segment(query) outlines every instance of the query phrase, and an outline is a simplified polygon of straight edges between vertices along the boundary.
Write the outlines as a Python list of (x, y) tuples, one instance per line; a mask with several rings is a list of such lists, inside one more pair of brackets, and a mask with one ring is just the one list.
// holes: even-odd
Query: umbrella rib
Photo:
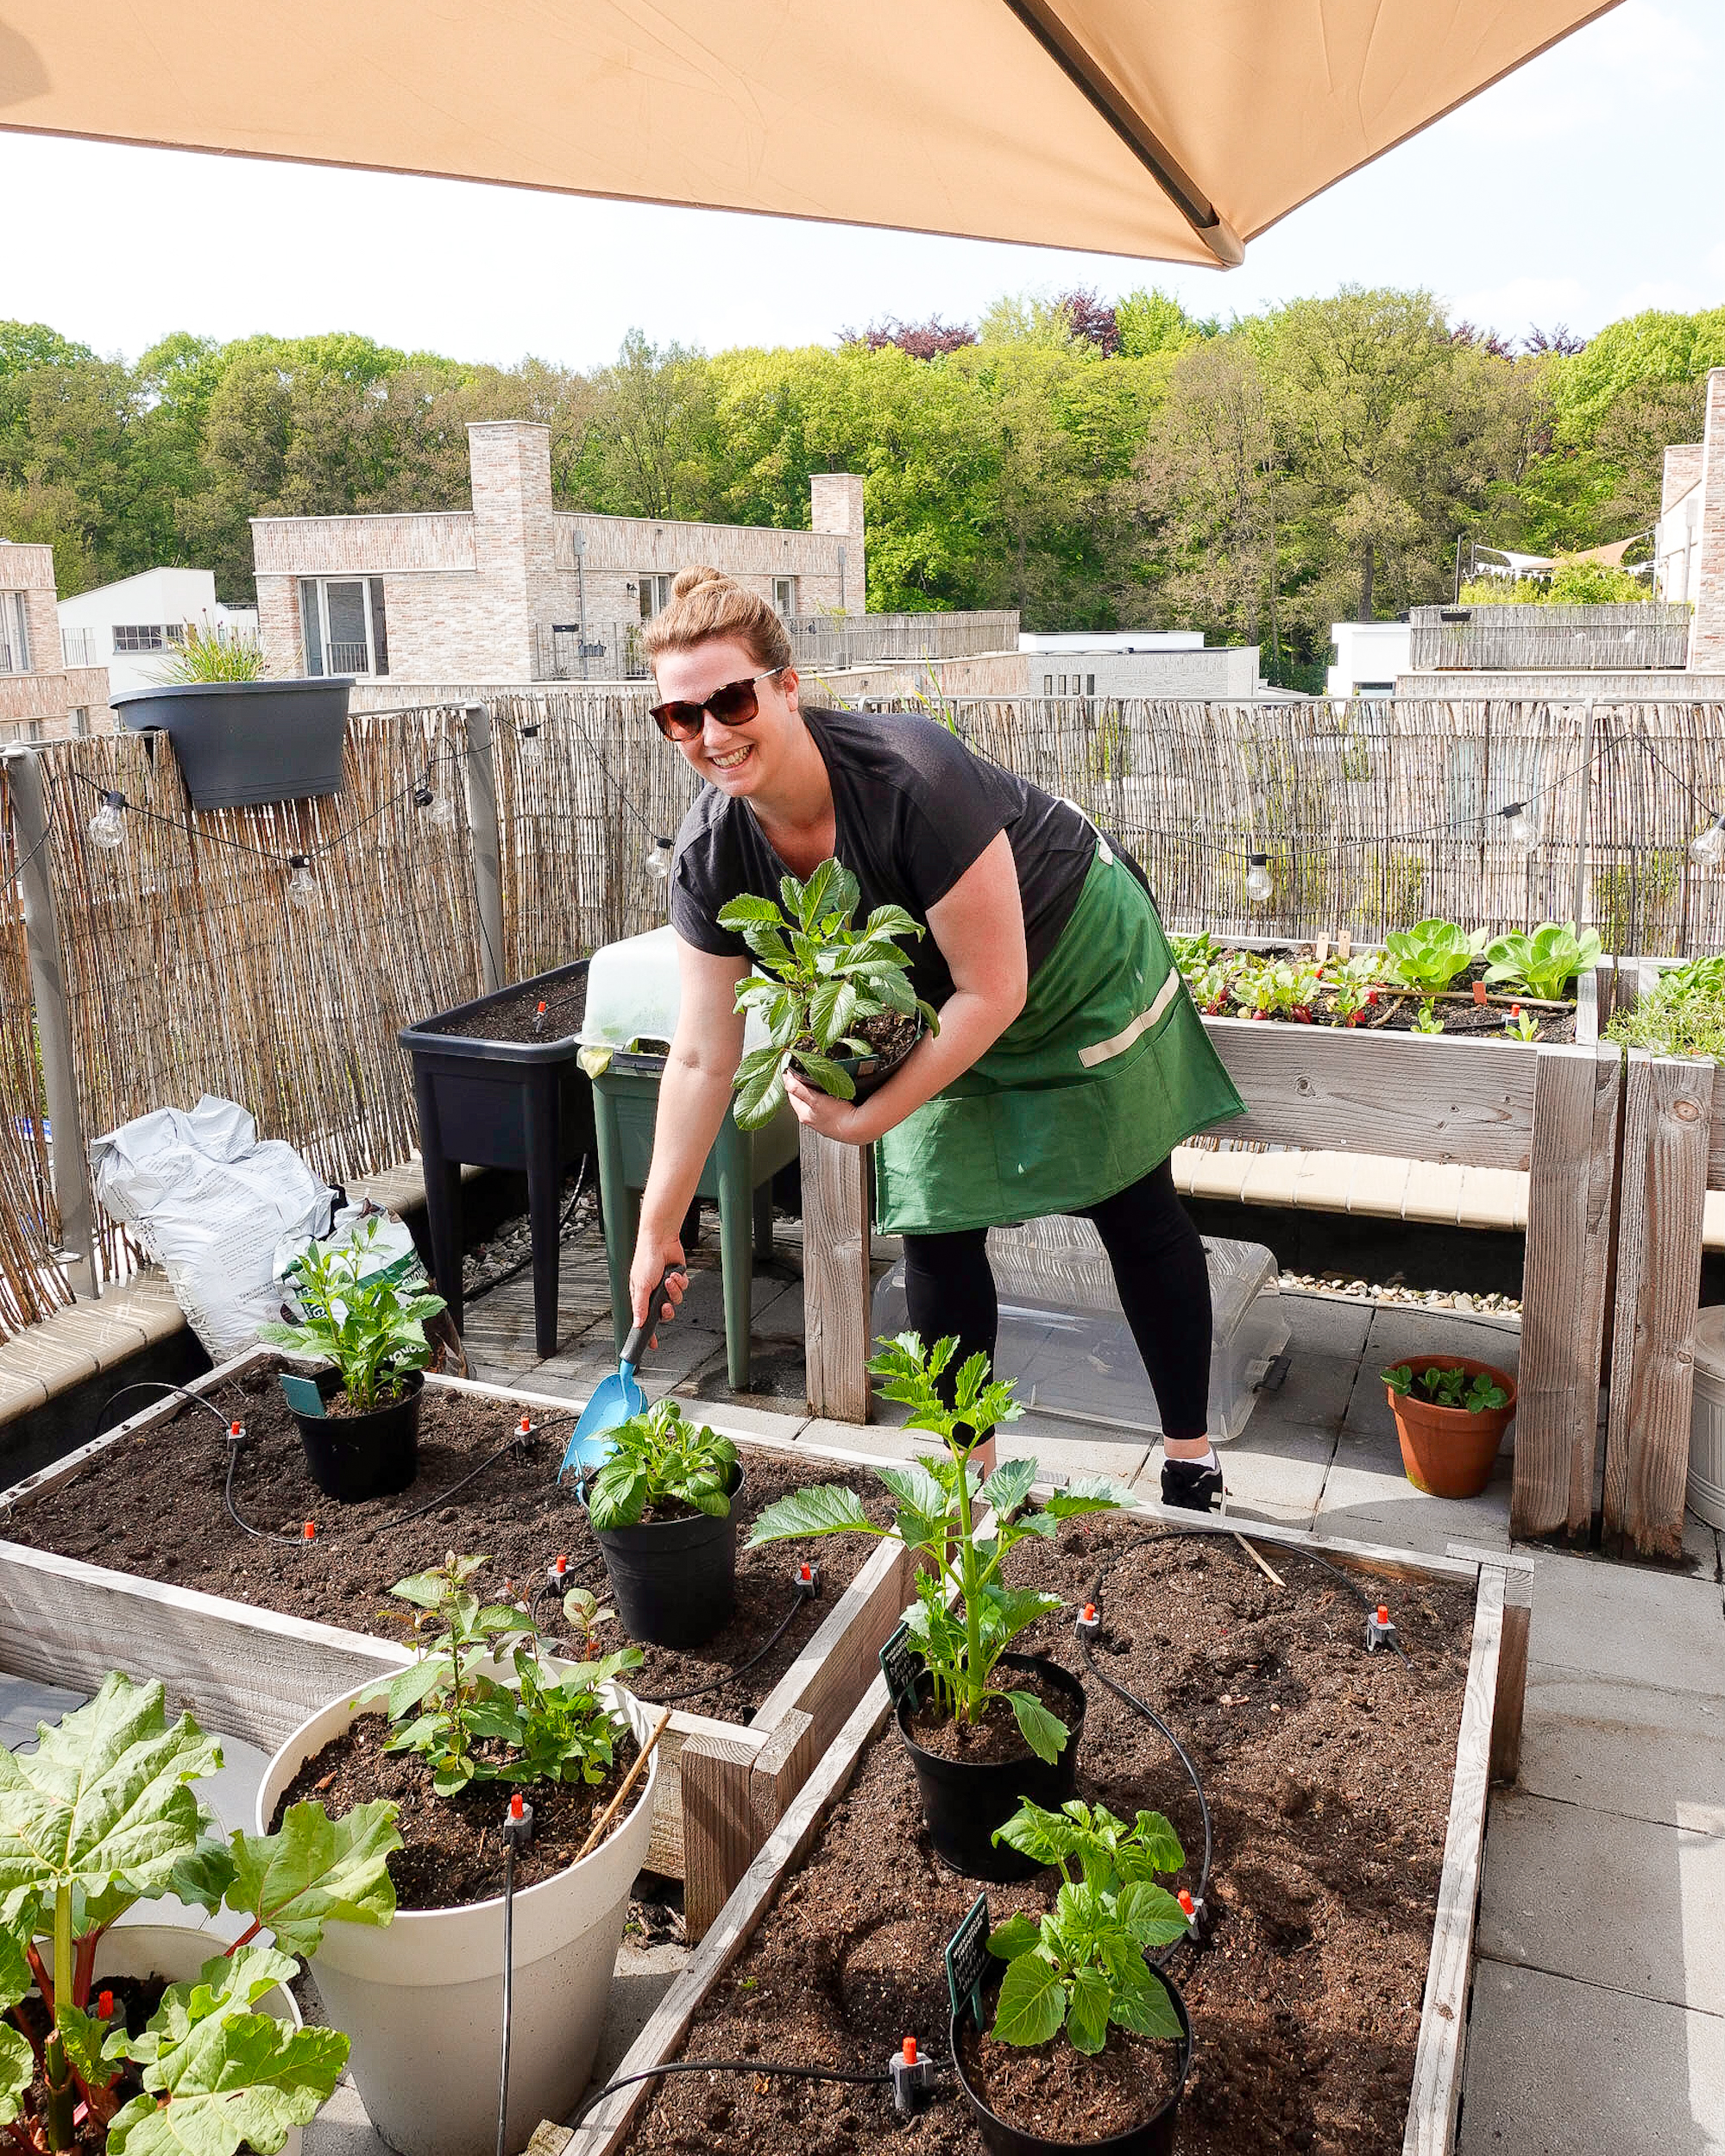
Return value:
[(1144, 121), (1134, 106), (1045, 0), (1004, 0), (1005, 4), (1170, 198), (1192, 228), (1224, 267), (1234, 267), (1243, 260), (1243, 246), (1237, 234)]

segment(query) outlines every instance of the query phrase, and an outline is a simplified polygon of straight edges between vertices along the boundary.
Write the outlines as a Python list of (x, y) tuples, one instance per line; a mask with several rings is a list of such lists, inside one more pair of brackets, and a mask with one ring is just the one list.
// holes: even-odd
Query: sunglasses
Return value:
[(667, 740), (689, 741), (697, 738), (703, 731), (705, 716), (709, 713), (721, 724), (729, 726), (748, 724), (759, 715), (756, 684), (786, 670), (783, 665), (721, 686), (702, 701), (671, 701), (651, 707), (651, 715)]

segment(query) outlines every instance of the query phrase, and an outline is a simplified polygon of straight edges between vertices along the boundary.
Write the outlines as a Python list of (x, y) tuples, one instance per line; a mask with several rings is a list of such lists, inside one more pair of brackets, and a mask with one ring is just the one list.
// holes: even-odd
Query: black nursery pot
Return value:
[[(401, 1398), (368, 1414), (342, 1417), (314, 1417), (289, 1407), (299, 1433), (309, 1472), (320, 1492), (343, 1502), (356, 1502), (399, 1492), (411, 1486), (417, 1474), (417, 1441), (423, 1392), (423, 1373), (414, 1370), (403, 1381), (405, 1390)], [(340, 1389), (339, 1378), (327, 1372), (317, 1382), (326, 1400)]]
[(917, 1700), (901, 1701), (897, 1712), (898, 1728), (912, 1760), (931, 1842), (937, 1856), (965, 1876), (999, 1883), (1024, 1880), (1045, 1868), (1004, 1844), (995, 1845), (991, 1836), (1029, 1800), (1047, 1810), (1056, 1810), (1074, 1794), (1077, 1755), (1087, 1700), (1079, 1680), (1047, 1658), (1006, 1653), (998, 1667), (1034, 1672), (1062, 1695), (1061, 1718), (1067, 1725), (1067, 1741), (1055, 1762), (1046, 1762), (1027, 1749), (1023, 1758), (1000, 1763), (977, 1763), (944, 1758), (921, 1747), (910, 1733), (910, 1719)]
[(834, 1057), (830, 1059), (850, 1075), (855, 1089), (853, 1098), (858, 1102), (866, 1098), (894, 1073), (922, 1039), (926, 1028), (920, 1023), (916, 1032), (900, 1047), (889, 1054)]
[[(1178, 1988), (1165, 1971), (1159, 1971), (1181, 2027), (1180, 2073), (1176, 2087), (1148, 2120), (1122, 2134), (1086, 2141), (1046, 2139), (1011, 2125), (993, 2113), (969, 2081), (965, 2070), (961, 2045), (962, 2019), (955, 2015), (951, 2024), (952, 2059), (966, 2103), (985, 2144), (995, 2156), (1169, 2156), (1174, 2148), (1179, 2111), (1193, 2055), (1189, 2013)], [(999, 1980), (997, 1976), (985, 1996), (985, 2026), (992, 2017), (992, 1999)]]
[(701, 1646), (727, 1623), (734, 1610), (737, 1522), (746, 1482), (739, 1467), (729, 1491), (732, 1509), (724, 1518), (697, 1512), (689, 1517), (594, 1532), (601, 1549), (618, 1616), (631, 1639), (680, 1650)]

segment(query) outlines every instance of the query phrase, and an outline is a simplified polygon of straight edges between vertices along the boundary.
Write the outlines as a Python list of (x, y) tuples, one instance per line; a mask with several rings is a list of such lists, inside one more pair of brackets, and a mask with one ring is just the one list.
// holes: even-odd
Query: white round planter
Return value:
[(1725, 1527), (1725, 1306), (1709, 1306), (1700, 1311), (1696, 1332), (1690, 1443), (1685, 1495), (1688, 1509), (1714, 1527)]
[[(229, 1942), (212, 1932), (193, 1927), (127, 1921), (114, 1925), (98, 1944), (91, 1988), (92, 1999), (104, 1980), (118, 1977), (145, 1978), (158, 1975), (174, 1983), (195, 1981), (206, 1961), (224, 1952)], [(298, 2028), (303, 2019), (289, 1991), (277, 1985), (262, 1995), (250, 2010), (272, 2015)], [(290, 2128), (280, 2156), (302, 2156), (302, 2129)], [(44, 1957), (51, 1976), (54, 1958), (50, 1945)]]
[[(501, 1896), (450, 1909), (399, 1911), (387, 1927), (331, 1921), (309, 1966), (331, 2021), (350, 2037), (350, 2071), (373, 2126), (403, 2156), (490, 2156), (494, 2146), (501, 2052), (503, 1907)], [(656, 1751), (626, 1810), (600, 1846), (574, 1866), (514, 1895), (511, 2070), (506, 2147), (519, 2152), (541, 2121), (567, 2115), (588, 2084), (601, 2035), (632, 1884), (644, 1861), (651, 1834), (658, 1757)], [(303, 1763), (349, 1726), (359, 1710), (344, 1696), (302, 1723), (269, 1763), (258, 1796), (258, 1832), (267, 1832), (280, 1797)], [(654, 1725), (645, 1708), (624, 1688), (607, 1687), (643, 1743)]]

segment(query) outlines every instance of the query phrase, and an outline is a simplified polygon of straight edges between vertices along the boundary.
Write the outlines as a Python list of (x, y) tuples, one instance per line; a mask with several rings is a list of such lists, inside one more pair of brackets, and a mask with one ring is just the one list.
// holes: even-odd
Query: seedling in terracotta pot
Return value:
[(738, 989), (737, 1009), (759, 1012), (768, 1029), (769, 1043), (744, 1055), (738, 1067), (734, 1112), (739, 1128), (753, 1129), (768, 1122), (784, 1100), (784, 1073), (793, 1059), (799, 1072), (832, 1097), (855, 1099), (856, 1081), (841, 1059), (890, 1055), (901, 1020), (939, 1032), (938, 1014), (914, 994), (908, 975), (909, 958), (897, 940), (923, 934), (923, 927), (900, 906), (877, 907), (859, 929), (851, 924), (861, 895), (856, 877), (833, 858), (819, 865), (805, 883), (789, 875), (781, 880), (782, 906), (750, 894), (730, 902), (718, 915), (719, 924), (742, 934), (759, 965)]
[[(332, 1823), (316, 1801), (291, 1807), (278, 1834), (221, 1836), (219, 1823), (190, 1784), (221, 1767), (220, 1750), (186, 1714), (168, 1722), (162, 1687), (111, 1674), (89, 1704), (42, 1731), (34, 1753), (0, 1752), (0, 2136), (22, 2153), (105, 2150), (108, 2156), (232, 2156), (242, 2147), (271, 2156), (331, 2096), (349, 2056), (348, 2039), (335, 2028), (305, 2028), (255, 2007), (299, 1973), (294, 1955), (315, 1952), (328, 1920), (387, 1925), (396, 1906), (385, 1859), (400, 1844), (392, 1803), (375, 1801)], [(252, 1920), (240, 1939), (205, 1962), (197, 1982), (169, 1984), (145, 2027), (132, 2034), (110, 1989), (91, 1996), (101, 1940), (136, 1902), (171, 1894), (212, 1913), (224, 1905)]]
[(1379, 1376), (1396, 1394), (1470, 1414), (1487, 1412), (1507, 1405), (1508, 1395), (1487, 1372), (1471, 1374), (1461, 1369), (1434, 1365), (1417, 1373), (1407, 1363), (1383, 1369)]

